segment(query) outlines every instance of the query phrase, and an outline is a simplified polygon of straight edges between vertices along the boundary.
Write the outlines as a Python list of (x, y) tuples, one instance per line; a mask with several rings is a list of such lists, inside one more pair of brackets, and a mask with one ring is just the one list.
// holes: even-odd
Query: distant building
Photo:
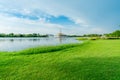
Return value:
[(102, 35), (101, 37), (102, 39), (106, 39), (107, 38), (106, 35)]
[(62, 37), (66, 37), (66, 35), (62, 33), (62, 32), (61, 28), (60, 31), (57, 35), (54, 36), (60, 38)]

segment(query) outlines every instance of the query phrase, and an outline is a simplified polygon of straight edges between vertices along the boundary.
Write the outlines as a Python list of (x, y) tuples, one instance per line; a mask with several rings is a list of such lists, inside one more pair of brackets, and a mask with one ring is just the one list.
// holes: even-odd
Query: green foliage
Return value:
[(80, 35), (65, 35), (68, 37), (83, 37)]
[(77, 40), (98, 40), (102, 38), (99, 37), (81, 37), (77, 38)]
[(95, 40), (102, 39), (100, 37), (90, 37), (89, 40)]
[(8, 34), (0, 33), (0, 37), (48, 37), (48, 35), (41, 35), (36, 33), (30, 34), (16, 34), (12, 33)]
[(3, 37), (7, 35), (3, 33), (2, 33), (1, 32), (0, 37)]
[(88, 40), (88, 38), (84, 37), (78, 37), (77, 40)]
[(113, 40), (120, 39), (119, 37), (107, 37), (104, 39)]
[(97, 40), (95, 41), (90, 41), (85, 43), (81, 45), (77, 45), (76, 47), (66, 48), (58, 51), (50, 52), (51, 53), (47, 52), (46, 54), (38, 54), (32, 55), (27, 54), (29, 51), (24, 52), (28, 55), (11, 55), (13, 54), (17, 54), (20, 52), (16, 53), (11, 53), (1, 52), (0, 55), (0, 80), (120, 80), (120, 40)]
[(101, 34), (87, 34), (83, 35), (83, 37), (101, 37), (103, 35)]
[(112, 33), (106, 34), (104, 34), (108, 37), (120, 37), (120, 30), (117, 30)]
[(80, 45), (82, 44), (64, 44), (66, 45), (53, 46), (46, 46), (33, 48), (28, 49), (20, 51), (19, 53), (18, 51), (18, 54), (27, 55), (34, 54), (47, 53), (54, 52), (62, 50), (69, 48), (75, 47)]

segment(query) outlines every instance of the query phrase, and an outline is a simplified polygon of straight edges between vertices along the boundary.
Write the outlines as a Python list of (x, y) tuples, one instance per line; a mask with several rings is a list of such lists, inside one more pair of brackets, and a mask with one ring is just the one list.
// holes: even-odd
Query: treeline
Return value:
[(120, 37), (120, 30), (117, 30), (113, 32), (108, 34), (105, 34), (106, 37)]
[(103, 35), (101, 34), (84, 34), (83, 37), (101, 37)]
[(37, 33), (29, 34), (17, 34), (11, 33), (7, 34), (3, 33), (0, 33), (0, 37), (48, 37), (48, 35), (42, 35), (38, 33), (37, 35)]
[[(110, 37), (120, 37), (120, 30), (117, 30), (111, 33), (105, 34), (91, 34), (77, 35), (65, 35), (63, 36), (70, 37), (103, 37), (101, 36)], [(0, 33), (0, 37), (46, 37), (51, 36), (47, 34), (46, 35), (42, 35), (38, 33), (26, 34), (17, 34), (11, 33), (7, 34), (3, 33)], [(52, 36), (54, 36), (54, 35), (50, 35)]]
[(80, 35), (65, 35), (68, 37), (83, 37)]
[(120, 30), (117, 30), (111, 33), (105, 34), (85, 34), (81, 37), (103, 37), (101, 36), (108, 37), (120, 37)]
[(103, 35), (101, 34), (86, 34), (82, 35), (65, 35), (68, 37), (101, 37)]

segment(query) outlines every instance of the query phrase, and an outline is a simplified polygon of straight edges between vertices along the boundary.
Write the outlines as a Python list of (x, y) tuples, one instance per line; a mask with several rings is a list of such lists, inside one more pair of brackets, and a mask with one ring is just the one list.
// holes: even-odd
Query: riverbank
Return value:
[(0, 53), (0, 80), (120, 80), (120, 40), (97, 40), (95, 41), (88, 41), (82, 44), (60, 45), (62, 46), (52, 47), (34, 48), (25, 50), (18, 52), (7, 53), (3, 52)]
[(39, 46), (52, 46), (64, 44), (77, 43), (82, 43), (82, 41), (75, 40), (77, 39), (75, 38), (71, 38), (65, 37), (67, 38), (57, 38), (53, 37), (49, 38), (51, 37), (45, 38), (36, 38), (32, 37), (30, 38), (17, 38), (13, 37), (15, 38), (0, 38), (0, 51), (17, 51), (24, 50), (25, 49), (34, 47)]

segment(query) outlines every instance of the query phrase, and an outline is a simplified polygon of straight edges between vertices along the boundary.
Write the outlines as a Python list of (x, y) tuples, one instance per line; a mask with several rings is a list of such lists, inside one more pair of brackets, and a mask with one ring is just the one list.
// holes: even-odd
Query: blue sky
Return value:
[(82, 35), (80, 34), (99, 33), (106, 33), (111, 32), (120, 28), (118, 25), (120, 24), (120, 0), (0, 0), (0, 33), (12, 33), (10, 32), (17, 33), (32, 33), (51, 34), (56, 34), (58, 33), (60, 28), (62, 29), (63, 33), (68, 34), (77, 34)]

